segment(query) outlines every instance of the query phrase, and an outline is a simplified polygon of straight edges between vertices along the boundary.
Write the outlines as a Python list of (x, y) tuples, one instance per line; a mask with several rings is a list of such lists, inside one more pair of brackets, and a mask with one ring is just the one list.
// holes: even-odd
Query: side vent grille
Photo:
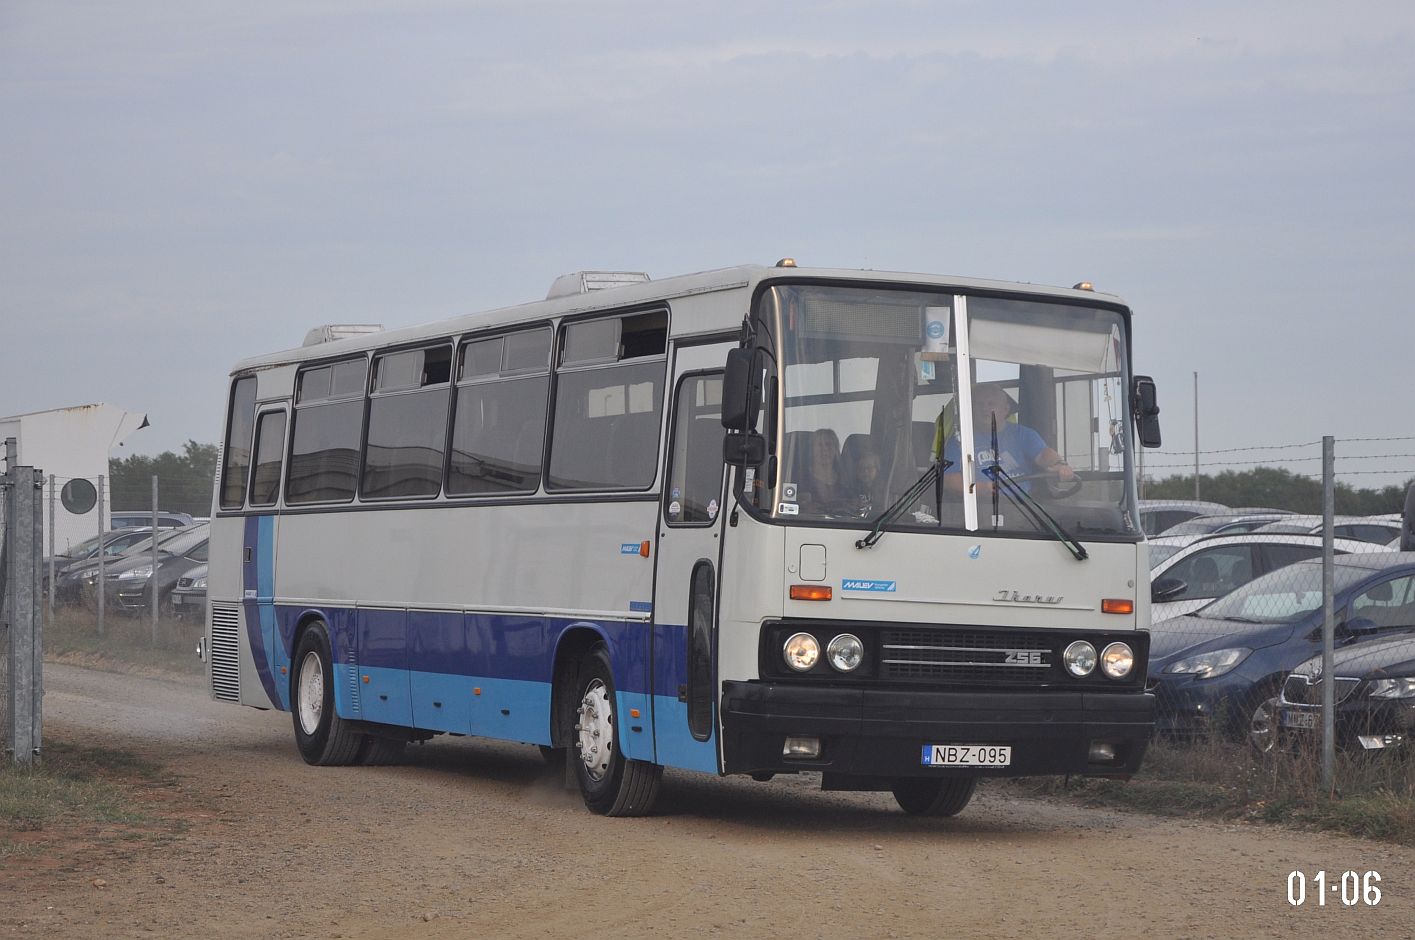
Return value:
[(211, 607), (210, 656), (212, 693), (215, 698), (233, 702), (240, 702), (239, 647), (239, 610), (238, 606), (212, 603)]
[(347, 651), (348, 669), (348, 684), (349, 704), (352, 716), (356, 718), (361, 717), (361, 706), (359, 672), (356, 654), (352, 646)]

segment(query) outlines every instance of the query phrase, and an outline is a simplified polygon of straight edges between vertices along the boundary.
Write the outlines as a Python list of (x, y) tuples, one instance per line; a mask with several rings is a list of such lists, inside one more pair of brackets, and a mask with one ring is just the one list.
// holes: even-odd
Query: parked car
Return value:
[(171, 594), (171, 602), (174, 614), (180, 618), (200, 620), (204, 617), (207, 598), (207, 565), (203, 564), (189, 570), (179, 577)]
[(1230, 512), (1195, 517), (1164, 530), (1160, 535), (1164, 537), (1187, 537), (1194, 540), (1211, 535), (1248, 532), (1281, 520), (1285, 515), (1278, 512), (1248, 513), (1236, 513)]
[[(151, 509), (146, 510), (116, 511), (110, 512), (110, 525), (115, 528), (122, 526), (152, 526), (153, 513)], [(192, 515), (185, 513), (164, 511), (158, 510), (158, 528), (178, 528), (191, 526), (195, 523)]]
[(1140, 500), (1138, 506), (1142, 531), (1148, 536), (1154, 536), (1179, 523), (1197, 516), (1229, 512), (1229, 507), (1219, 503), (1195, 500)]
[[(1254, 580), (1196, 612), (1156, 623), (1152, 628), (1149, 662), (1150, 688), (1155, 692), (1157, 732), (1178, 735), (1213, 729), (1245, 737), (1260, 751), (1272, 748), (1279, 692), (1289, 672), (1321, 650), (1322, 600), (1322, 562), (1316, 559), (1297, 563)], [(1415, 553), (1370, 552), (1336, 557), (1333, 570), (1336, 641), (1342, 648), (1392, 633), (1415, 629)]]
[[(1334, 533), (1336, 537), (1357, 539), (1383, 545), (1401, 536), (1401, 522), (1399, 516), (1336, 516), (1334, 520)], [(1272, 522), (1254, 531), (1281, 533), (1321, 533), (1323, 522), (1321, 515), (1295, 515), (1288, 518)]]
[(182, 574), (206, 562), (209, 533), (209, 524), (182, 528), (176, 536), (160, 543), (158, 559), (155, 569), (150, 554), (139, 553), (125, 558), (105, 572), (106, 601), (114, 611), (140, 611), (149, 608), (154, 587), (160, 604), (169, 596)]
[[(1415, 735), (1415, 633), (1402, 633), (1334, 651), (1333, 662), (1336, 742), (1338, 747), (1366, 750), (1408, 747)], [(1295, 742), (1315, 741), (1321, 734), (1322, 660), (1320, 654), (1296, 667), (1285, 681), (1280, 699), (1278, 724), (1282, 735)]]
[[(1320, 557), (1323, 548), (1321, 536), (1245, 533), (1206, 538), (1183, 546), (1157, 564), (1151, 562), (1151, 620), (1157, 622), (1194, 611), (1262, 575), (1302, 560)], [(1333, 549), (1337, 555), (1367, 552), (1386, 552), (1385, 547), (1350, 539), (1335, 539)]]
[[(49, 569), (52, 560), (55, 571), (55, 579), (57, 584), (61, 572), (72, 564), (96, 558), (101, 543), (105, 554), (110, 557), (119, 554), (125, 549), (138, 542), (146, 540), (150, 530), (146, 528), (124, 528), (109, 531), (92, 537), (69, 547), (51, 557), (47, 556), (43, 559), (42, 577), (43, 589), (47, 594), (49, 579)], [(56, 594), (56, 600), (61, 599)]]
[[(60, 603), (77, 603), (85, 599), (92, 599), (96, 594), (95, 583), (97, 579), (98, 563), (97, 552), (88, 557), (71, 563), (55, 573), (55, 600)], [(139, 536), (115, 554), (105, 555), (105, 573), (108, 566), (116, 565), (138, 554), (146, 554), (150, 559), (152, 539), (151, 529), (140, 530)], [(181, 534), (182, 529), (166, 529), (157, 533), (159, 547), (167, 541)]]

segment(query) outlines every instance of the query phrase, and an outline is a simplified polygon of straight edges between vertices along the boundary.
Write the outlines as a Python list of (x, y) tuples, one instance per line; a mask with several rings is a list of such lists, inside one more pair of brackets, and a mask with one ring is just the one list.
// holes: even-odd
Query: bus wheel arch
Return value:
[(572, 723), (572, 745), (567, 755), (587, 808), (596, 813), (608, 816), (640, 816), (650, 813), (658, 793), (663, 769), (660, 764), (627, 758), (621, 750), (624, 727), (619, 715), (611, 659), (606, 645), (597, 642), (580, 660), (572, 694), (566, 697), (562, 710), (566, 720)]
[(572, 746), (575, 736), (573, 715), (576, 705), (566, 705), (574, 700), (575, 688), (581, 664), (592, 649), (605, 643), (605, 639), (601, 633), (588, 626), (576, 626), (566, 630), (557, 644), (552, 671), (550, 740), (552, 748), (567, 748)]
[(351, 764), (358, 758), (364, 736), (353, 730), (350, 723), (337, 715), (334, 704), (333, 652), (327, 625), (321, 617), (313, 616), (306, 619), (297, 630), (291, 663), (289, 697), (297, 748), (307, 763), (320, 766), (335, 766)]

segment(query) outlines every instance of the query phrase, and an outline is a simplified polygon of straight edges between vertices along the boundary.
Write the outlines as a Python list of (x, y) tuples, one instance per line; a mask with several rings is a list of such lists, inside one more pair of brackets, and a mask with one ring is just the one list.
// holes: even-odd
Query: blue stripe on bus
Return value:
[[(274, 665), (275, 639), (273, 610), (269, 603), (262, 605), (259, 600), (260, 580), (257, 567), (264, 565), (270, 566), (269, 586), (273, 583), (273, 516), (247, 516), (245, 520), (243, 538), (243, 602), (246, 629), (258, 677), (269, 700), (279, 708), (288, 709), (288, 683), (276, 682)], [(288, 663), (288, 645), (281, 643), (282, 659)]]
[[(324, 620), (333, 646), (336, 713), (345, 718), (549, 745), (552, 651), (568, 629), (588, 628), (604, 639), (613, 664), (625, 756), (682, 768), (717, 772), (716, 740), (696, 741), (688, 731), (685, 703), (677, 701), (677, 689), (687, 678), (684, 652), (661, 652), (654, 684), (663, 692), (651, 696), (648, 687), (648, 624), (635, 621), (595, 621), (451, 612), (345, 608), (310, 608), (279, 604), (275, 609), (278, 655), (285, 659), (297, 625), (313, 614)], [(660, 626), (659, 648), (683, 644), (685, 626)], [(272, 695), (272, 701), (288, 710), (288, 695)]]

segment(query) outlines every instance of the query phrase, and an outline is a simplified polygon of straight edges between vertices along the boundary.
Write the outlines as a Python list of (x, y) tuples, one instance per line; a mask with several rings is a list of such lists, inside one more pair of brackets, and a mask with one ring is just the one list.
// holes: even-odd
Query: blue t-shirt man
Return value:
[[(999, 386), (981, 385), (973, 388), (974, 422), (974, 446), (977, 463), (977, 490), (990, 493), (991, 485), (985, 471), (997, 463), (1007, 475), (1014, 477), (1050, 470), (1062, 481), (1074, 479), (1075, 473), (1033, 428), (1007, 421), (1013, 407), (1011, 397)], [(953, 463), (944, 474), (945, 487), (959, 493), (963, 490), (961, 442), (957, 433), (945, 440), (942, 456)], [(997, 427), (997, 457), (993, 451), (993, 425)], [(1030, 481), (1023, 481), (1018, 484), (1025, 490), (1030, 489)]]

